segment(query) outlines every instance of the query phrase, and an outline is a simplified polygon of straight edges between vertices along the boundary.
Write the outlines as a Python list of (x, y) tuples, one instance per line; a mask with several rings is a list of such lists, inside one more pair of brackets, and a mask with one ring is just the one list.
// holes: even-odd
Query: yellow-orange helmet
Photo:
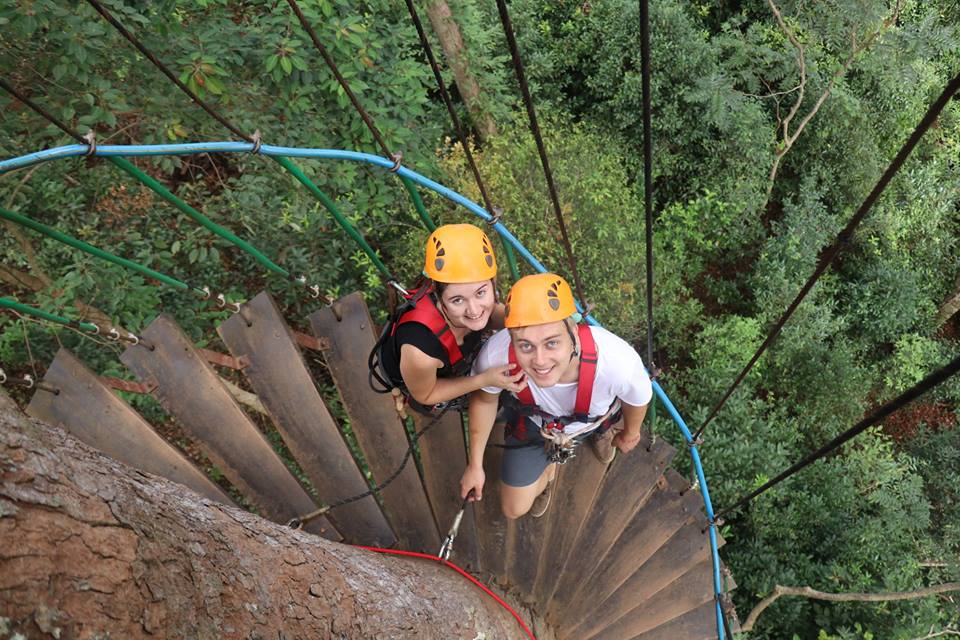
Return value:
[(424, 273), (433, 281), (445, 283), (472, 283), (496, 278), (497, 266), (490, 240), (483, 230), (470, 224), (452, 224), (439, 227), (429, 236), (426, 246)]
[(506, 300), (505, 327), (514, 328), (544, 324), (565, 320), (577, 311), (570, 286), (561, 276), (550, 273), (542, 273), (523, 277), (513, 285)]

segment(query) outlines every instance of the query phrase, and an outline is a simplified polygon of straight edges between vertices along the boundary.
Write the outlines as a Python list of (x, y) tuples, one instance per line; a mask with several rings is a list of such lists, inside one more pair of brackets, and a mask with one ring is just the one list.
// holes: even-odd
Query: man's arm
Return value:
[(632, 450), (640, 442), (642, 424), (649, 405), (635, 406), (621, 401), (621, 405), (624, 427), (613, 439), (613, 445), (617, 447), (622, 453), (626, 453)]
[(475, 500), (480, 500), (485, 479), (483, 468), (483, 460), (485, 449), (496, 419), (499, 394), (491, 394), (481, 390), (472, 393), (468, 412), (469, 422), (469, 455), (468, 464), (461, 480), (461, 498), (466, 498), (473, 489)]

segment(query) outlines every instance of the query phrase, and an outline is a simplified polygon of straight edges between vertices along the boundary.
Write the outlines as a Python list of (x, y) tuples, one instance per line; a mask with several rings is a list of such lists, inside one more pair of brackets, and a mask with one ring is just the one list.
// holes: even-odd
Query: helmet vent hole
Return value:
[(436, 255), (439, 256), (445, 256), (445, 248), (440, 248), (437, 253)]
[(438, 271), (442, 270), (444, 265), (444, 260), (440, 258), (437, 258), (434, 263), (435, 267)]
[(560, 304), (559, 300), (554, 297), (555, 298), (550, 298), (548, 302), (551, 308), (551, 309), (555, 311), (559, 309), (560, 305)]
[(486, 254), (485, 259), (486, 263), (488, 267), (492, 267), (493, 265), (493, 260), (492, 256)]

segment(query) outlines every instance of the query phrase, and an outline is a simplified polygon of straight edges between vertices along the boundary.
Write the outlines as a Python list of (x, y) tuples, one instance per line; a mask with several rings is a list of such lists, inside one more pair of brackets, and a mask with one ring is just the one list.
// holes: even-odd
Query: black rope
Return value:
[(644, 164), (644, 190), (646, 262), (647, 344), (647, 364), (653, 371), (654, 343), (653, 296), (654, 277), (653, 272), (653, 225), (652, 202), (652, 149), (650, 67), (649, 0), (640, 0), (642, 89), (643, 142)]
[(412, 0), (406, 0), (408, 11), (417, 31), (423, 49), (432, 70), (442, 98), (453, 123), (458, 138), (464, 150), (465, 155), (483, 200), (485, 208), (491, 217), (491, 222), (498, 221), (503, 211), (495, 212), (495, 211), (480, 173), (472, 154), (465, 130), (449, 95), (440, 70), (433, 53), (432, 49)]
[(929, 108), (921, 121), (884, 172), (875, 186), (846, 226), (831, 245), (821, 253), (815, 270), (794, 300), (775, 325), (763, 343), (718, 403), (711, 411), (694, 436), (699, 437), (770, 344), (774, 341), (787, 321), (820, 277), (832, 263), (843, 248), (849, 244), (857, 227), (883, 192), (888, 184), (897, 173), (921, 138), (935, 121), (952, 97), (960, 88), (960, 73), (947, 84), (939, 97)]
[(30, 108), (45, 119), (82, 144), (89, 144), (87, 140), (76, 131), (70, 128), (60, 120), (28, 98), (14, 87), (6, 82), (3, 78), (0, 78), (0, 87)]
[(361, 493), (339, 500), (300, 517), (294, 518), (287, 522), (287, 526), (299, 528), (304, 524), (334, 509), (363, 499), (381, 491), (391, 484), (401, 474), (412, 455), (416, 443), (434, 426), (441, 420), (450, 408), (449, 404), (421, 430), (412, 435), (408, 447), (400, 464), (385, 480), (376, 486)]
[(323, 58), (326, 64), (338, 82), (361, 117), (387, 158), (392, 158), (398, 162), (389, 148), (380, 132), (369, 115), (364, 109), (356, 96), (350, 88), (346, 80), (340, 72), (335, 62), (319, 39), (315, 31), (301, 11), (296, 0), (287, 0), (302, 26)]
[(504, 0), (496, 0), (500, 18), (512, 57), (512, 61), (515, 72), (522, 94), (527, 113), (531, 131), (535, 139), (546, 179), (550, 196), (574, 282), (577, 294), (582, 306), (586, 309), (587, 303), (576, 265), (576, 260), (568, 236), (560, 204), (544, 144), (539, 127), (533, 102), (526, 80), (522, 61), (509, 16), (508, 10)]
[(193, 92), (174, 74), (148, 49), (131, 33), (105, 8), (96, 0), (86, 0), (90, 5), (94, 7), (115, 29), (147, 58), (182, 91), (189, 96), (192, 101), (234, 134), (248, 142), (256, 144), (254, 137), (245, 133), (232, 124)]
[(848, 430), (810, 454), (758, 488), (738, 500), (731, 507), (715, 512), (715, 519), (738, 509), (753, 499), (807, 466), (830, 453), (851, 439), (911, 402), (927, 391), (935, 387), (960, 371), (960, 355), (947, 365), (929, 375), (907, 391), (880, 407)]

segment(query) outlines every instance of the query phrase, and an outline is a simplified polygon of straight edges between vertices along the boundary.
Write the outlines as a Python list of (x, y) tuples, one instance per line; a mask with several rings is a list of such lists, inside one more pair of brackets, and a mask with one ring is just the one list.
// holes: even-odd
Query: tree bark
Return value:
[(132, 469), (84, 445), (61, 430), (27, 418), (0, 391), (0, 633), (20, 633), (28, 637), (85, 638), (101, 637), (224, 638), (523, 638), (519, 625), (505, 610), (454, 571), (429, 561), (380, 555), (283, 527), (241, 510), (205, 500), (181, 485)]
[(481, 89), (475, 77), (470, 71), (462, 35), (446, 0), (431, 0), (427, 2), (426, 9), (432, 27), (439, 40), (446, 59), (453, 73), (457, 87), (478, 132), (482, 140), (497, 134), (496, 125), (490, 115), (485, 112), (480, 99)]

